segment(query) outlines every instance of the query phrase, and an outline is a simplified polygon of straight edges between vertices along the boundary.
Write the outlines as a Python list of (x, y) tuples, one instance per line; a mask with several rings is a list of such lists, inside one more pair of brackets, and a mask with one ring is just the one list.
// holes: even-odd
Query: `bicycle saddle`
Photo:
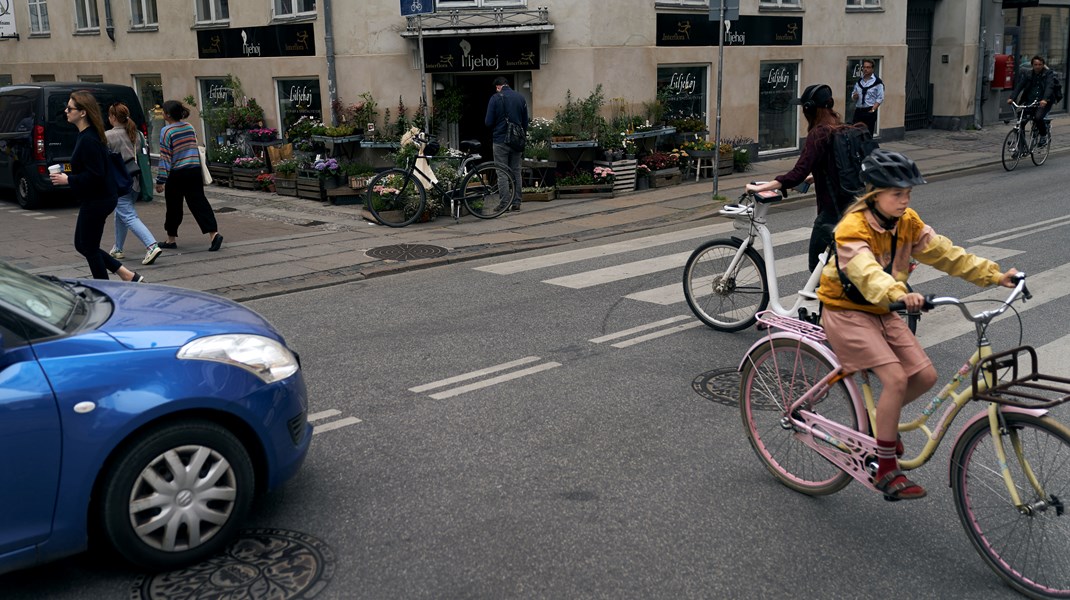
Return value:
[(477, 140), (462, 140), (459, 145), (461, 151), (468, 154), (478, 153), (481, 147), (481, 142)]

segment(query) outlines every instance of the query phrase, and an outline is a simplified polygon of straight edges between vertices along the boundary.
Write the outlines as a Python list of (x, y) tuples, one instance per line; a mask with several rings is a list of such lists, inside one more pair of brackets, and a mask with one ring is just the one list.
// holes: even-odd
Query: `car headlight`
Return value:
[(299, 368), (298, 362), (294, 354), (284, 346), (275, 340), (258, 335), (244, 334), (225, 334), (199, 338), (186, 344), (179, 350), (177, 357), (181, 359), (204, 360), (230, 364), (244, 369), (254, 374), (266, 383), (271, 383), (282, 380), (294, 374)]

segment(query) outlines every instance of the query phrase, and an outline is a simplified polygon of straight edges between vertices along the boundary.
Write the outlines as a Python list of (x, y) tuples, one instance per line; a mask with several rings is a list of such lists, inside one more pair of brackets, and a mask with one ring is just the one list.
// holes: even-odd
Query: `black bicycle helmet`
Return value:
[(875, 148), (861, 163), (861, 177), (864, 182), (878, 188), (907, 188), (926, 183), (914, 161), (897, 152)]
[(832, 109), (835, 103), (832, 88), (826, 84), (815, 84), (807, 87), (803, 92), (800, 98), (793, 101), (794, 104), (798, 104), (802, 106), (804, 110), (811, 110), (817, 108), (823, 108)]

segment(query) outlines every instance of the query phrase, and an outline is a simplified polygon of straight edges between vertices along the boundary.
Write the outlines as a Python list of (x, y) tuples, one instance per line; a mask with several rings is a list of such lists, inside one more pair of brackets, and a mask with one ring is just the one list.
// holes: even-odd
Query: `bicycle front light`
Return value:
[(249, 334), (224, 334), (199, 338), (184, 345), (176, 354), (179, 359), (214, 361), (239, 367), (252, 373), (266, 383), (271, 383), (285, 379), (297, 372), (299, 366), (295, 355), (279, 342), (262, 336)]

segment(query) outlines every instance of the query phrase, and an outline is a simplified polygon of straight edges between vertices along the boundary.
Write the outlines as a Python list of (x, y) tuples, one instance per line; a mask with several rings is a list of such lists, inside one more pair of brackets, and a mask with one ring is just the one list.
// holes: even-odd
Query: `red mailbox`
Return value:
[(991, 84), (991, 88), (1008, 89), (1012, 89), (1014, 85), (1015, 63), (1013, 55), (997, 54), (995, 57), (994, 73)]

